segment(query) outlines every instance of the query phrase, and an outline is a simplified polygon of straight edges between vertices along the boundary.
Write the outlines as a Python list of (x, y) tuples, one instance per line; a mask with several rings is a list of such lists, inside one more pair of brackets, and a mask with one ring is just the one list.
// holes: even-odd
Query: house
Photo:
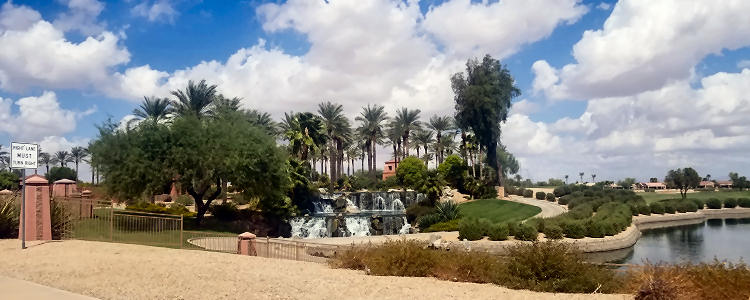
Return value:
[(715, 186), (714, 182), (710, 181), (700, 181), (700, 183), (698, 185), (699, 188), (715, 188)]
[(666, 185), (664, 183), (658, 182), (645, 182), (639, 184), (639, 188), (644, 189), (666, 189)]
[(731, 180), (728, 180), (724, 181), (716, 181), (716, 185), (717, 184), (719, 188), (732, 188), (733, 184)]
[(396, 175), (396, 170), (398, 166), (398, 161), (397, 163), (395, 160), (385, 161), (384, 165), (382, 179), (384, 180), (389, 177)]

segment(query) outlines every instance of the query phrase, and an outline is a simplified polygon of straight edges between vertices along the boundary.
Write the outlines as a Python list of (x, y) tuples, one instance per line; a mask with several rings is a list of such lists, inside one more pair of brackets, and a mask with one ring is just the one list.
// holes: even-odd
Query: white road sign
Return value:
[(39, 147), (35, 144), (21, 143), (11, 142), (11, 168), (16, 169), (36, 169), (38, 166), (38, 151)]

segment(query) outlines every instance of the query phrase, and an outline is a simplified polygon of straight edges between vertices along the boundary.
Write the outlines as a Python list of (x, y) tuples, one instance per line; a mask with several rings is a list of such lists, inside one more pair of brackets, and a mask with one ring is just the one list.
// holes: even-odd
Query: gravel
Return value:
[(624, 295), (581, 295), (538, 293), (528, 291), (512, 290), (489, 284), (456, 283), (429, 278), (414, 278), (370, 276), (358, 271), (332, 269), (322, 264), (252, 257), (193, 250), (183, 250), (123, 244), (80, 241), (50, 242), (33, 245), (25, 250), (20, 250), (19, 240), (0, 240), (0, 275), (34, 282), (73, 292), (105, 299), (379, 299), (609, 299), (627, 299), (632, 297)]

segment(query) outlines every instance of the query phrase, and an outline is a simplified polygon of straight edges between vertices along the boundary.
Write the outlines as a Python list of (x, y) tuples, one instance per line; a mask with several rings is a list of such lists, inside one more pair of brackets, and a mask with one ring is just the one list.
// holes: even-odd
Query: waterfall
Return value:
[(404, 204), (399, 200), (401, 199), (394, 199), (391, 205), (391, 210), (396, 211), (400, 211), (405, 210)]
[(384, 198), (380, 196), (379, 196), (375, 198), (373, 202), (373, 210), (386, 210), (386, 202)]
[(398, 234), (409, 234), (410, 232), (411, 225), (408, 222), (406, 217), (402, 217), (403, 219), (403, 225), (399, 231)]
[(345, 222), (347, 231), (349, 236), (370, 236), (370, 217), (345, 217)]
[(307, 238), (320, 238), (328, 236), (326, 225), (326, 219), (323, 217), (313, 217), (308, 220), (304, 218), (298, 217), (300, 218), (295, 218), (290, 221), (291, 228), (291, 233), (292, 237)]
[(331, 205), (332, 204), (321, 202), (315, 202), (313, 203), (314, 207), (314, 213), (333, 213), (333, 209)]

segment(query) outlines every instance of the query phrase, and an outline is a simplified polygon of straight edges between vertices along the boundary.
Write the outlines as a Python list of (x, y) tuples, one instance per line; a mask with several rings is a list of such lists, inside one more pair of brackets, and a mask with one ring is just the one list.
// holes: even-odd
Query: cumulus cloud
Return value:
[(597, 9), (604, 10), (609, 10), (611, 8), (611, 4), (604, 2), (600, 2), (596, 7)]
[(68, 11), (59, 14), (53, 23), (55, 27), (63, 31), (68, 31), (75, 30), (84, 35), (97, 35), (103, 31), (106, 26), (103, 22), (98, 22), (98, 17), (105, 7), (104, 3), (96, 0), (59, 0), (62, 2), (68, 7)]
[(737, 63), (737, 67), (741, 69), (748, 68), (750, 68), (750, 60), (741, 60)]
[(163, 0), (147, 1), (149, 0), (141, 2), (132, 8), (132, 13), (138, 16), (147, 18), (150, 22), (164, 22), (173, 23), (175, 18), (179, 14), (174, 8), (172, 3), (168, 0)]
[[(0, 14), (2, 18), (0, 29), (0, 89), (13, 92), (24, 92), (28, 87), (57, 88), (87, 88), (110, 80), (112, 67), (127, 63), (130, 58), (129, 52), (119, 45), (119, 38), (110, 32), (105, 31), (95, 37), (89, 36), (78, 44), (67, 40), (63, 31), (51, 23), (40, 19), (38, 14), (23, 6), (16, 6), (8, 2), (1, 7)], [(19, 23), (5, 24), (19, 19)]]
[(576, 61), (555, 71), (557, 80), (551, 83), (550, 73), (541, 61), (533, 70), (540, 80), (534, 84), (535, 91), (545, 91), (550, 98), (563, 99), (584, 99), (631, 95), (650, 90), (656, 90), (668, 84), (687, 79), (692, 75), (694, 66), (709, 54), (718, 54), (727, 49), (731, 50), (750, 45), (750, 18), (746, 17), (744, 12), (750, 10), (750, 1), (728, 1), (717, 3), (697, 0), (691, 1), (673, 0), (657, 1), (622, 0), (617, 3), (601, 30), (587, 30), (573, 48), (573, 55)]
[[(8, 134), (12, 138), (24, 140), (37, 140), (47, 136), (62, 135), (75, 131), (77, 120), (94, 112), (95, 108), (80, 112), (65, 109), (60, 106), (56, 94), (50, 91), (46, 91), (37, 97), (24, 97), (14, 102), (10, 99), (4, 99), (0, 98), (0, 132)], [(13, 114), (13, 105), (17, 107), (18, 114)]]
[(435, 7), (431, 7), (424, 18), (423, 26), (425, 31), (436, 37), (439, 41), (449, 49), (450, 54), (463, 58), (470, 56), (480, 56), (486, 53), (491, 53), (497, 57), (506, 57), (518, 51), (521, 46), (535, 42), (548, 36), (561, 23), (574, 23), (589, 10), (585, 5), (579, 4), (580, 0), (517, 0), (473, 2), (469, 0), (449, 0)]

